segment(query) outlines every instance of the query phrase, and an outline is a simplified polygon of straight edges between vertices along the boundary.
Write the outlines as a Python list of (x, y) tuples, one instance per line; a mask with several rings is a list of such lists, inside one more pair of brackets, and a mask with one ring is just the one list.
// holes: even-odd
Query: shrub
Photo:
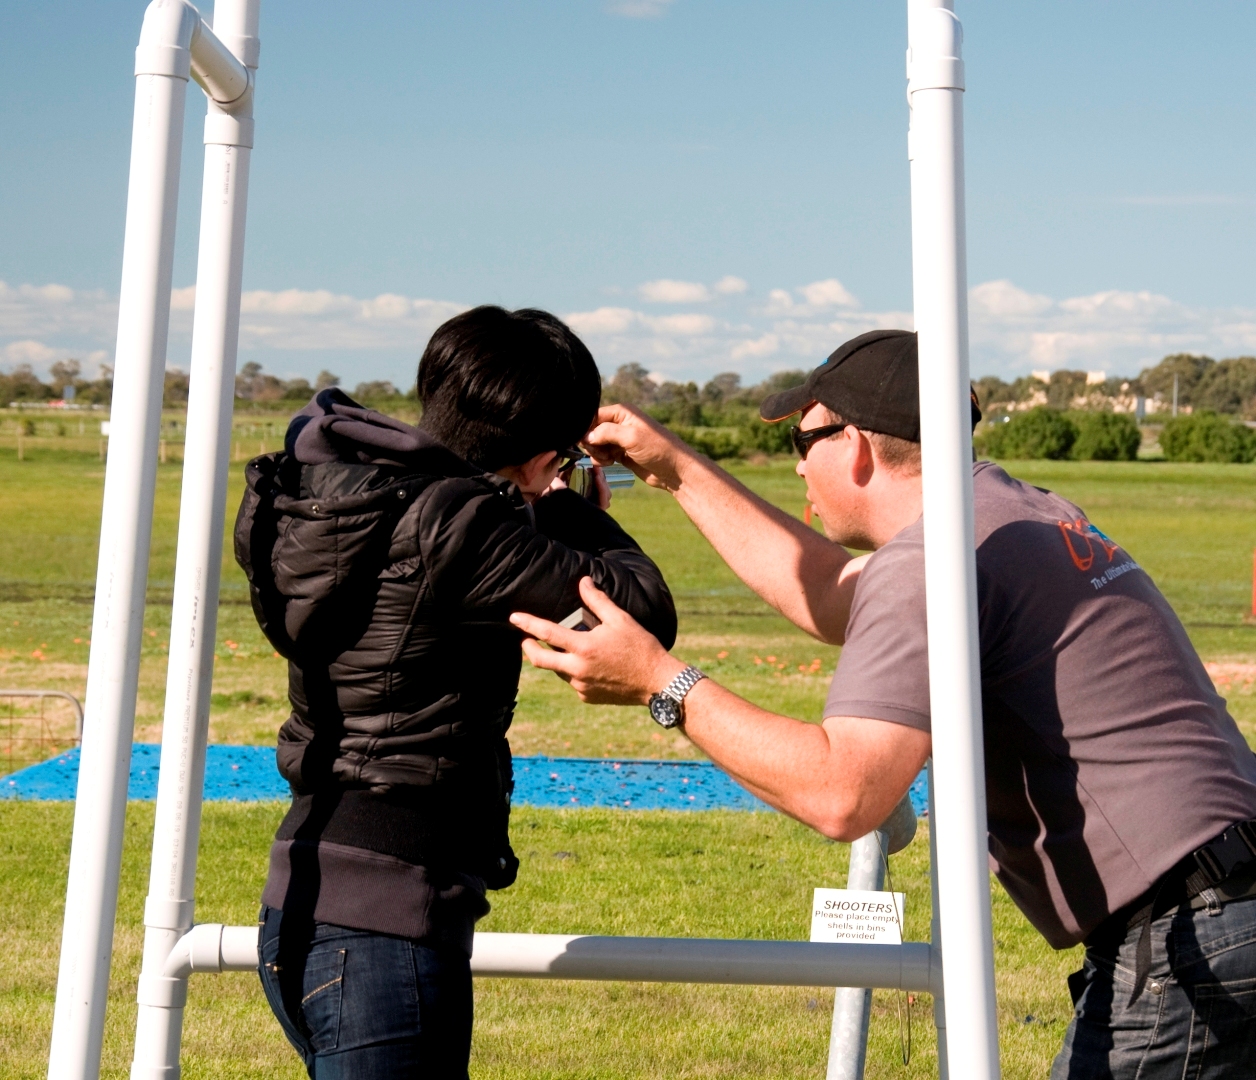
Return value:
[(1132, 415), (1103, 412), (1080, 413), (1071, 418), (1077, 429), (1077, 436), (1070, 455), (1077, 460), (1122, 461), (1135, 461), (1142, 438), (1139, 428)]
[(797, 421), (784, 421), (776, 423), (767, 423), (756, 418), (745, 427), (743, 440), (747, 447), (769, 454), (795, 454), (791, 432)]
[(1040, 406), (1031, 410), (1014, 415), (1010, 420), (994, 427), (981, 439), (979, 450), (996, 458), (1033, 459), (1062, 459), (1068, 457), (1078, 433), (1074, 424), (1062, 414), (1045, 406)]
[(1167, 459), (1171, 461), (1202, 462), (1250, 462), (1256, 459), (1256, 434), (1250, 429), (1211, 412), (1202, 411), (1188, 416), (1180, 416), (1167, 422), (1162, 430), (1159, 441)]
[(702, 427), (678, 427), (673, 429), (692, 448), (715, 460), (740, 456), (745, 448), (742, 439), (742, 432), (737, 429)]

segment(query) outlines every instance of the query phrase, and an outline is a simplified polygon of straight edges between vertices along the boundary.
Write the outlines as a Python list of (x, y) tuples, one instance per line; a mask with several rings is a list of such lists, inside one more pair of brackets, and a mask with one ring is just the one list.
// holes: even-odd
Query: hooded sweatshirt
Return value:
[(417, 939), (446, 938), (469, 950), (473, 921), (488, 910), (482, 890), (510, 885), (518, 868), (507, 833), (512, 776), (508, 738), (521, 669), (520, 634), (507, 620), (513, 610), (559, 621), (580, 607), (578, 581), (586, 576), (670, 648), (676, 633), (675, 605), (657, 567), (609, 515), (572, 491), (550, 493), (529, 506), (514, 483), (469, 464), (418, 429), (359, 406), (338, 389), (323, 390), (290, 424), (283, 452), (251, 460), (235, 531), (235, 556), (248, 577), (255, 615), (274, 648), (288, 660), (291, 714), (279, 732), (277, 765), (293, 791), (293, 804), (277, 832), (263, 902), (292, 916)]

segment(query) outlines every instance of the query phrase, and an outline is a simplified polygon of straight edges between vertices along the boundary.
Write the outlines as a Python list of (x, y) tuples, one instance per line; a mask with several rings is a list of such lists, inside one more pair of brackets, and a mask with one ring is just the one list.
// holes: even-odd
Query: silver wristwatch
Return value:
[(668, 729), (674, 728), (683, 722), (684, 716), (683, 701), (688, 692), (701, 680), (706, 678), (705, 674), (696, 668), (689, 665), (681, 672), (661, 691), (650, 696), (648, 705), (652, 718), (661, 726)]

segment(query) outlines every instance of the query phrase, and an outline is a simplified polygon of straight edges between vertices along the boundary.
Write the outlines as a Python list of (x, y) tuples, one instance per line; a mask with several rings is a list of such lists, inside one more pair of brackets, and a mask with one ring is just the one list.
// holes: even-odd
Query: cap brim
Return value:
[(781, 421), (804, 410), (816, 400), (808, 386), (803, 384), (769, 396), (760, 405), (760, 416), (765, 422), (773, 423)]

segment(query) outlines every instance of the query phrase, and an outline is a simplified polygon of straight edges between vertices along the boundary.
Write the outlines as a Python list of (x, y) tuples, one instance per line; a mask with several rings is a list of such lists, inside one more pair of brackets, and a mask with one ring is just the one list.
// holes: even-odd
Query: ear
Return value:
[(859, 429), (848, 427), (842, 434), (852, 436), (855, 443), (850, 459), (851, 477), (856, 485), (863, 487), (869, 483), (876, 470), (876, 460), (871, 442), (866, 433)]
[(517, 467), (519, 486), (526, 489), (535, 484), (549, 466), (553, 463), (557, 456), (557, 451), (550, 450), (541, 452)]

